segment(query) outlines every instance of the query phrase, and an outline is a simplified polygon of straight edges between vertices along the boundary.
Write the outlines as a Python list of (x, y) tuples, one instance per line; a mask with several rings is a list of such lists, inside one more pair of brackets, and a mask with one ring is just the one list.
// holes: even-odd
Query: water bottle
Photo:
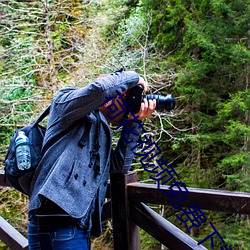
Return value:
[(19, 131), (18, 134), (18, 135), (15, 141), (16, 151), (16, 157), (17, 165), (18, 169), (22, 170), (29, 169), (31, 166), (31, 155), (30, 150), (29, 139), (25, 134), (23, 131)]

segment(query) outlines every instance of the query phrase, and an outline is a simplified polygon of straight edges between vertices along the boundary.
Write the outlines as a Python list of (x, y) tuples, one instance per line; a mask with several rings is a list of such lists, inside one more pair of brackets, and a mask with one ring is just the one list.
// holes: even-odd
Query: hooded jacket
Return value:
[[(98, 237), (101, 233), (101, 217), (102, 207), (106, 192), (109, 175), (110, 172), (118, 172), (127, 173), (131, 165), (134, 156), (133, 152), (139, 137), (140, 129), (138, 123), (130, 121), (123, 125), (122, 134), (114, 150), (112, 147), (112, 142), (111, 131), (106, 119), (98, 109), (103, 102), (109, 97), (115, 97), (117, 94), (129, 89), (137, 84), (139, 80), (138, 74), (132, 71), (124, 71), (114, 73), (99, 79), (85, 87), (81, 88), (65, 88), (59, 91), (55, 96), (52, 102), (43, 147), (43, 155), (33, 179), (29, 210), (31, 212), (36, 211), (43, 203), (45, 199), (48, 199), (56, 204), (70, 216), (78, 220), (81, 226), (91, 228), (91, 234)], [(98, 117), (97, 112), (99, 112), (100, 120), (98, 127)]]

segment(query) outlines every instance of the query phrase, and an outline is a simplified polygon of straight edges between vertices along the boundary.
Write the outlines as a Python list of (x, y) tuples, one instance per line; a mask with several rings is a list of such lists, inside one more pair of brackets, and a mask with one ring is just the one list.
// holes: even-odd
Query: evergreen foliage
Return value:
[[(124, 20), (119, 21), (120, 25), (117, 30), (117, 34), (122, 38), (123, 54), (125, 54), (124, 47), (130, 51), (122, 57), (130, 56), (132, 50), (134, 55), (140, 55), (138, 51), (147, 51), (147, 55), (143, 59), (146, 67), (137, 59), (137, 65), (142, 71), (146, 68), (146, 73), (149, 79), (151, 72), (164, 74), (165, 86), (161, 85), (161, 93), (172, 91), (178, 98), (178, 106), (173, 115), (161, 115), (160, 123), (154, 122), (157, 127), (161, 124), (160, 130), (166, 129), (168, 133), (154, 133), (154, 139), (161, 135), (159, 143), (164, 152), (164, 156), (168, 155), (171, 161), (179, 175), (180, 180), (184, 181), (188, 186), (242, 191), (249, 192), (249, 169), (250, 165), (249, 140), (250, 131), (249, 104), (249, 64), (250, 60), (249, 43), (249, 1), (187, 1), (155, 1), (141, 0), (137, 7), (130, 11), (130, 16)], [(213, 218), (213, 222), (219, 229), (228, 245), (235, 249), (248, 249), (250, 244), (246, 237), (249, 227), (249, 217), (245, 216), (215, 214), (207, 212), (208, 217)], [(200, 240), (208, 234), (208, 224), (191, 233)], [(182, 227), (186, 230), (177, 219), (169, 218)], [(146, 35), (144, 25), (149, 26)], [(235, 225), (246, 225), (237, 227), (237, 234), (235, 230)], [(126, 9), (124, 6), (120, 6), (120, 10)], [(172, 72), (171, 76), (164, 72)], [(173, 84), (166, 85), (171, 80)], [(179, 131), (174, 131), (172, 125)], [(144, 172), (143, 177), (147, 178)], [(218, 241), (216, 247), (220, 245)]]

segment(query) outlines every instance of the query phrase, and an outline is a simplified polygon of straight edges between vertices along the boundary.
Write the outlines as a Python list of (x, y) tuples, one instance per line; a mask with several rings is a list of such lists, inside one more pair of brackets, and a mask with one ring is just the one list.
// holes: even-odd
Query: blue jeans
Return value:
[(85, 233), (84, 230), (79, 229), (75, 226), (60, 226), (55, 227), (49, 226), (39, 228), (38, 224), (29, 223), (28, 232), (28, 238), (29, 250), (90, 250), (90, 233)]

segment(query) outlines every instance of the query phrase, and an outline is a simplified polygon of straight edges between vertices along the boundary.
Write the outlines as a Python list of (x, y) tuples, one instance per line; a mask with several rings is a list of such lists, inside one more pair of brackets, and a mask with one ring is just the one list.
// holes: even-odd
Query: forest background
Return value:
[[(250, 192), (250, 91), (249, 87), (250, 55), (250, 0), (244, 0), (128, 0), (107, 1), (59, 0), (21, 1), (7, 0), (0, 0), (0, 7), (0, 169), (4, 169), (4, 159), (8, 144), (14, 130), (34, 121), (39, 114), (51, 101), (57, 90), (67, 85), (84, 86), (94, 80), (99, 74), (112, 72), (122, 67), (128, 70), (137, 70), (150, 84), (149, 93), (164, 95), (172, 92), (178, 103), (173, 112), (156, 112), (145, 127), (147, 131), (157, 143), (178, 174), (177, 180), (186, 183), (187, 187), (209, 188), (235, 191)], [(250, 218), (246, 215), (206, 212), (206, 215), (220, 233), (227, 246), (235, 250), (250, 250)], [(25, 235), (27, 235), (27, 214), (28, 198), (15, 190), (0, 187), (0, 214)], [(97, 239), (92, 239), (92, 249), (112, 248), (112, 222), (104, 225), (105, 231), (103, 236)], [(153, 206), (154, 209), (167, 219), (186, 232), (185, 225), (174, 215), (182, 213), (169, 206)], [(141, 241), (142, 249), (166, 249), (141, 230)], [(212, 232), (207, 222), (198, 228), (192, 228), (190, 234), (197, 242)], [(149, 175), (142, 167), (138, 159), (132, 166), (138, 173), (142, 182), (151, 182)], [(215, 250), (221, 246), (221, 240), (215, 238)], [(8, 249), (1, 241), (0, 249)], [(206, 241), (205, 246), (210, 250), (210, 243)]]

